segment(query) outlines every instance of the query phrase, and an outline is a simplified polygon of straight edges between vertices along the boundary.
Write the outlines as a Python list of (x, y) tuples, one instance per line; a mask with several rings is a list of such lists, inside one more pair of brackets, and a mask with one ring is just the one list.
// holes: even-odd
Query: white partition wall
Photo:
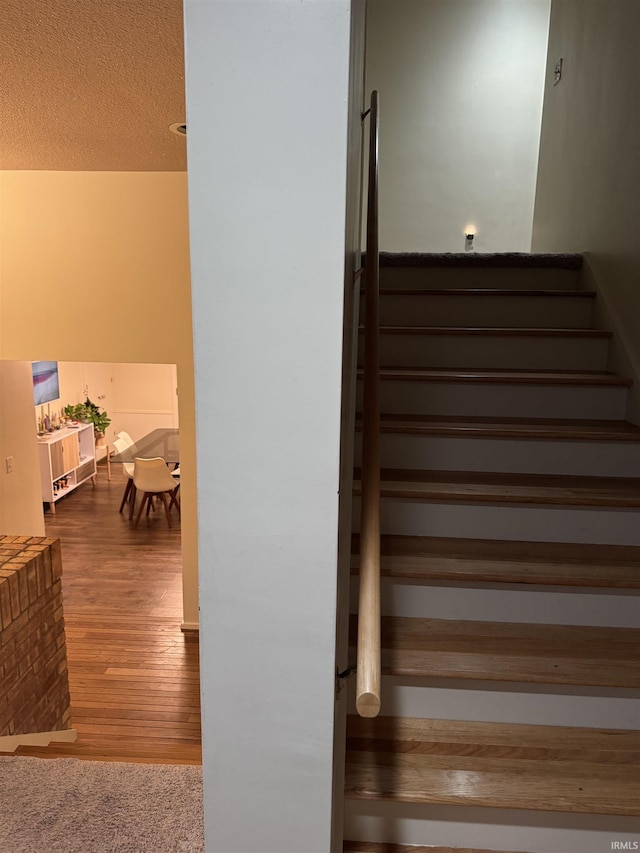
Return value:
[(342, 329), (343, 310), (350, 19), (350, 0), (186, 0), (187, 120), (197, 416), (201, 637), (206, 844), (209, 853), (329, 853), (331, 818)]

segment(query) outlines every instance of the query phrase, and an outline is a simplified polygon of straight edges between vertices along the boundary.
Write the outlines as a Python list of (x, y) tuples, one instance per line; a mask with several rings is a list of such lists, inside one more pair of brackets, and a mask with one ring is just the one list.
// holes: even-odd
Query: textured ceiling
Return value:
[(186, 140), (168, 131), (171, 124), (185, 120), (182, 0), (0, 0), (0, 168), (7, 170), (107, 170), (178, 171), (186, 169)]

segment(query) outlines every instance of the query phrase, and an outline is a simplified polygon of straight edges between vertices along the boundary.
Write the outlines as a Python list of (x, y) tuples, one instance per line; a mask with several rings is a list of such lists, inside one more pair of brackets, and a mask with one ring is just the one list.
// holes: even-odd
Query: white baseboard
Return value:
[(72, 743), (76, 741), (78, 732), (74, 729), (68, 729), (66, 730), (60, 730), (32, 733), (26, 733), (0, 737), (0, 753), (5, 752), (13, 752), (20, 746), (47, 746), (52, 742), (61, 742)]

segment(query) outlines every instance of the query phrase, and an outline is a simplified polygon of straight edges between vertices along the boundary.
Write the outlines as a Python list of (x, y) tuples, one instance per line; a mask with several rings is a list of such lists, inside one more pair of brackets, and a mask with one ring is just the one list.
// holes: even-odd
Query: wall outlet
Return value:
[(13, 456), (8, 456), (5, 460), (6, 473), (11, 473), (13, 472), (14, 460)]

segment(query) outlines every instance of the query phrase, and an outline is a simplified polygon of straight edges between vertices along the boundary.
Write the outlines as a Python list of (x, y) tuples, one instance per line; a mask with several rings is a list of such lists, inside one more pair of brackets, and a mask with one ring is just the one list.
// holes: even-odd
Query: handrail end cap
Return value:
[(359, 695), (356, 700), (356, 707), (357, 713), (362, 717), (373, 718), (379, 715), (381, 705), (379, 695), (366, 692)]

